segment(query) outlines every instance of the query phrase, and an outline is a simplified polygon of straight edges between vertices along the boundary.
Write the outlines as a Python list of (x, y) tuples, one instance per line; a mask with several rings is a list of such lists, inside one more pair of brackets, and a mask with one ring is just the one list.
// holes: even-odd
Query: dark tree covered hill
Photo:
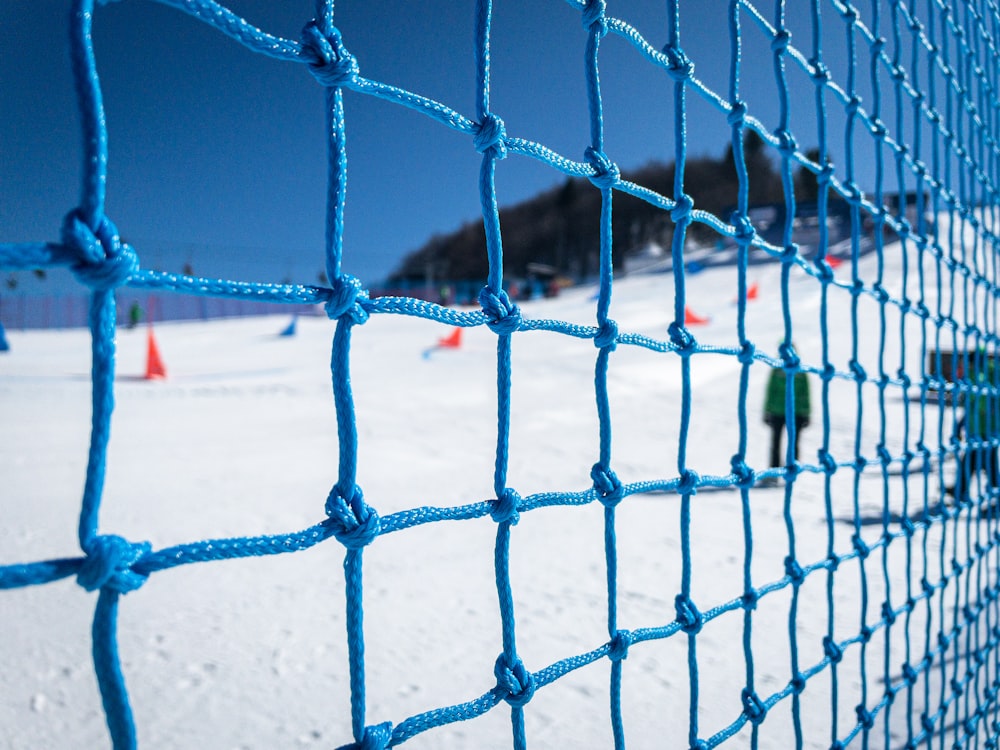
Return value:
[[(500, 221), (503, 234), (504, 274), (518, 278), (529, 276), (529, 264), (541, 264), (575, 280), (595, 274), (598, 269), (601, 192), (586, 179), (574, 178), (527, 201), (500, 209)], [(428, 280), (482, 280), (488, 274), (483, 221), (470, 221), (452, 234), (433, 236), (424, 246), (407, 255), (390, 278), (390, 282)], [(613, 263), (620, 268), (625, 253), (653, 241), (669, 249), (673, 231), (669, 213), (632, 196), (615, 191), (613, 202)], [(737, 204), (738, 183), (731, 146), (721, 158), (693, 158), (686, 161), (684, 184), (696, 207), (726, 218), (725, 212)], [(750, 130), (743, 144), (749, 179), (751, 205), (777, 203), (783, 199), (781, 179), (762, 140)], [(624, 174), (624, 178), (669, 197), (673, 195), (674, 165), (654, 163)], [(709, 239), (711, 231), (694, 223), (689, 230), (695, 239)]]

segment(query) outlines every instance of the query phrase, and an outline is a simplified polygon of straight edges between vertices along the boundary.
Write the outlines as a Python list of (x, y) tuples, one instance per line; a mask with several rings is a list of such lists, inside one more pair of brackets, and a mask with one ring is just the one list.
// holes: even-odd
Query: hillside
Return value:
[[(597, 273), (599, 252), (600, 191), (584, 178), (568, 178), (559, 186), (526, 201), (500, 209), (505, 274), (517, 278), (530, 277), (529, 264), (545, 266), (557, 274), (581, 281)], [(429, 278), (454, 281), (484, 279), (487, 273), (484, 227), (481, 220), (471, 220), (453, 233), (433, 236), (421, 247), (406, 256), (389, 279), (389, 283), (420, 282)], [(613, 228), (614, 237), (613, 262), (619, 269), (627, 252), (652, 242), (669, 249), (674, 228), (668, 213), (628, 194), (614, 193)], [(683, 185), (697, 207), (724, 218), (737, 203), (738, 183), (731, 145), (720, 158), (689, 158), (686, 163)], [(745, 137), (744, 150), (749, 180), (751, 205), (775, 204), (783, 201), (782, 180), (761, 138), (751, 131)], [(653, 163), (623, 174), (623, 178), (667, 196), (673, 196), (674, 164)], [(803, 169), (795, 177), (796, 196), (804, 200), (816, 200), (815, 178)], [(695, 239), (709, 240), (712, 232), (695, 223), (689, 230)]]

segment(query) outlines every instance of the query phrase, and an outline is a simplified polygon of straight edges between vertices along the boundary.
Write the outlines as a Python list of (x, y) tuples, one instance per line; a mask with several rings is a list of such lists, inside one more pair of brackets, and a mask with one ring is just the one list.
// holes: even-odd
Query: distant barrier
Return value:
[[(123, 242), (104, 208), (108, 139), (90, 30), (100, 20), (91, 0), (76, 0), (72, 17), (72, 45), (85, 141), (85, 186), (80, 205), (68, 212), (58, 243), (0, 244), (0, 269), (69, 265), (90, 294), (88, 318), (93, 338), (93, 435), (79, 527), (80, 556), (0, 567), (0, 588), (44, 584), (70, 575), (98, 596), (93, 631), (94, 663), (114, 747), (133, 748), (137, 737), (118, 656), (116, 618), (121, 597), (173, 566), (297, 551), (332, 540), (345, 546), (346, 604), (354, 748), (388, 748), (448, 723), (471, 720), (506, 703), (514, 748), (530, 744), (524, 721), (536, 693), (583, 665), (607, 663), (611, 732), (619, 749), (638, 728), (621, 706), (627, 655), (667, 638), (685, 642), (688, 659), (666, 668), (686, 677), (687, 722), (663, 742), (704, 750), (730, 741), (759, 746), (777, 706), (787, 710), (795, 746), (995, 748), (1000, 737), (1000, 610), (998, 489), (990, 471), (998, 446), (998, 371), (988, 365), (998, 344), (997, 213), (1000, 194), (1000, 11), (994, 2), (877, 2), (864, 12), (849, 2), (812, 0), (768, 15), (748, 2), (733, 0), (718, 25), (717, 55), (729, 44), (729, 90), (716, 93), (694, 76), (694, 61), (683, 48), (681, 3), (667, 3), (667, 45), (660, 51), (601, 0), (569, 3), (579, 10), (592, 137), (578, 162), (508, 132), (489, 101), (491, 3), (477, 2), (474, 29), (477, 94), (474, 118), (412, 93), (365, 78), (333, 22), (332, 2), (321, 2), (298, 42), (270, 36), (210, 0), (164, 0), (260, 53), (307, 66), (326, 91), (331, 186), (326, 271), (330, 286), (274, 285), (205, 279), (143, 270), (138, 250)], [(159, 550), (100, 531), (99, 517), (113, 397), (118, 288), (281, 305), (321, 305), (336, 324), (332, 370), (340, 452), (338, 480), (326, 498), (317, 498), (318, 524), (295, 534), (193, 542)], [(424, 507), (380, 517), (357, 488), (357, 424), (350, 384), (351, 337), (372, 314), (413, 315), (460, 327), (486, 326), (497, 335), (497, 435), (493, 498), (456, 507)], [(463, 312), (407, 296), (373, 297), (340, 266), (346, 155), (344, 95), (370, 95), (410, 108), (468, 137), (483, 159), (479, 183), (490, 272), (476, 311)], [(426, 523), (488, 517), (496, 522), (495, 568), (502, 636), (489, 690), (462, 703), (389, 722), (368, 722), (362, 589), (363, 549), (386, 534)], [(535, 158), (566, 175), (588, 178), (602, 195), (600, 279), (593, 326), (525, 318), (503, 289), (502, 235), (493, 176), (505, 157)], [(519, 516), (543, 507), (601, 503), (605, 509), (608, 640), (547, 666), (525, 664), (519, 655), (509, 545)], [(507, 484), (513, 338), (541, 330), (563, 334), (595, 348), (595, 396), (600, 445), (592, 467), (581, 467), (584, 489), (523, 496)], [(654, 65), (673, 98), (676, 172), (671, 196), (625, 180), (604, 145), (599, 48), (607, 33), (627, 38), (642, 64)], [(608, 375), (620, 347), (641, 347), (679, 365), (681, 410), (676, 465), (655, 476), (618, 478), (613, 466)], [(621, 329), (609, 315), (612, 289), (612, 196), (626, 192), (661, 208), (673, 223), (674, 321), (662, 341)], [(676, 617), (659, 623), (618, 621), (616, 509), (635, 496), (654, 492), (678, 495), (680, 587), (672, 592)], [(815, 458), (755, 469), (749, 464), (747, 392), (751, 368), (810, 374), (819, 387), (821, 447)], [(736, 246), (738, 326), (729, 347), (702, 347), (686, 322), (685, 233), (697, 221)], [(691, 525), (700, 489), (735, 487), (745, 525), (744, 540), (733, 540), (745, 573), (726, 601), (694, 601)], [(694, 362), (707, 355), (739, 363), (730, 473), (711, 476), (688, 461)], [(685, 191), (687, 101), (700, 96), (730, 128), (739, 189), (732, 217), (705, 213)], [(700, 724), (699, 676), (708, 635), (727, 611), (742, 617), (744, 663), (731, 669), (740, 707), (723, 726)], [(779, 159), (787, 209), (780, 243), (765, 242), (751, 224), (743, 134), (755, 130)], [(752, 513), (759, 480), (782, 480), (787, 537), (783, 574), (766, 581), (755, 576)], [(768, 253), (782, 268), (783, 342), (755, 341), (747, 334), (747, 269), (750, 253)], [(753, 116), (755, 101), (741, 91), (742, 48), (752, 40), (768, 45), (780, 115), (774, 130)], [(781, 678), (767, 685), (757, 677), (764, 655), (753, 639), (756, 608), (778, 597), (788, 598), (788, 631), (790, 663), (768, 666)], [(797, 486), (812, 474), (823, 480), (827, 548), (797, 548), (794, 511)], [(820, 300), (821, 355), (803, 361), (791, 343), (800, 323), (791, 315), (793, 268)], [(806, 258), (795, 235), (793, 167), (804, 167), (818, 182), (817, 245)], [(824, 217), (833, 194), (850, 205), (849, 271), (834, 272)], [(802, 587), (815, 584), (825, 589), (826, 632), (805, 634), (797, 628)], [(821, 737), (805, 735), (801, 708), (822, 682), (829, 697), (829, 724)], [(808, 159), (790, 129), (792, 106), (814, 112), (819, 157)], [(882, 506), (873, 536), (862, 513), (860, 476), (866, 471), (880, 477)], [(954, 458), (966, 484), (947, 505), (936, 502), (943, 482), (935, 467)], [(859, 618), (849, 634), (833, 628), (844, 585), (854, 587)], [(858, 416), (853, 447), (831, 442), (831, 420), (848, 407)], [(952, 415), (965, 410), (965, 433), (951, 432), (943, 411), (932, 411), (933, 389), (950, 393)], [(793, 47), (785, 13), (808, 14), (812, 37)], [(855, 173), (860, 143), (875, 165), (875, 183), (864, 190)], [(834, 535), (834, 502), (851, 505), (849, 543)], [(888, 288), (881, 270), (891, 251), (903, 260), (901, 286)], [(862, 334), (876, 337), (880, 353), (867, 370), (858, 351)], [(807, 77), (816, 98), (790, 97), (789, 73)], [(879, 271), (863, 278), (857, 258), (871, 240)], [(786, 430), (795, 432), (793, 377), (786, 377)], [(839, 74), (831, 73), (831, 39), (841, 39)], [(886, 196), (914, 194), (913, 215)], [(889, 500), (898, 485), (904, 489), (901, 512), (890, 511)], [(832, 388), (847, 383), (854, 396), (835, 402)], [(832, 319), (831, 301), (845, 301), (850, 314)], [(889, 420), (895, 399), (917, 407)], [(862, 441), (862, 427), (875, 425), (876, 443)], [(832, 353), (832, 342), (848, 342), (848, 356)], [(943, 380), (942, 356), (959, 379)], [(870, 81), (870, 101), (861, 102), (861, 80)], [(886, 355), (890, 339), (903, 351), (897, 358)], [(840, 680), (850, 662), (856, 684)]]
[[(130, 312), (134, 304), (140, 309), (138, 322), (207, 320), (275, 314), (274, 306), (268, 303), (249, 300), (161, 294), (153, 295), (132, 295), (119, 293), (116, 308), (116, 325), (126, 328), (133, 323)], [(39, 329), (83, 328), (88, 325), (90, 298), (83, 294), (54, 294), (50, 295), (6, 295), (0, 299), (0, 322), (9, 331), (21, 331)], [(282, 309), (287, 312), (301, 314), (323, 314), (320, 307), (308, 305), (301, 305)]]
[[(223, 296), (180, 295), (162, 292), (142, 294), (123, 288), (116, 293), (116, 323), (121, 326), (128, 326), (132, 320), (133, 305), (138, 308), (141, 322), (207, 320), (275, 314), (274, 303), (252, 299)], [(0, 296), (0, 323), (8, 330), (79, 328), (88, 326), (90, 298), (86, 293), (25, 294), (10, 293)], [(432, 287), (420, 282), (398, 282), (389, 287), (375, 287), (368, 292), (372, 298), (404, 296), (445, 305), (469, 306), (477, 304), (477, 296), (484, 283), (464, 281), (442, 282)], [(558, 294), (552, 283), (533, 280), (506, 285), (511, 299), (535, 299)], [(324, 315), (320, 304), (292, 304), (281, 308), (283, 312), (304, 315)]]

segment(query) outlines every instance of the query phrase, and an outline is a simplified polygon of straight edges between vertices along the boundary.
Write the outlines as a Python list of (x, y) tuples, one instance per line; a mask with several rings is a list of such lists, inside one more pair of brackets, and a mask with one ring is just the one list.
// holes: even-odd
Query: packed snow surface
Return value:
[[(277, 336), (289, 320), (278, 308), (274, 317), (155, 325), (154, 334), (169, 375), (165, 381), (145, 381), (146, 329), (119, 330), (115, 413), (99, 528), (159, 548), (199, 540), (292, 532), (322, 521), (328, 492), (337, 478), (338, 443), (329, 367), (334, 324), (323, 316), (299, 318), (296, 336)], [(121, 659), (142, 748), (328, 748), (351, 742), (342, 545), (334, 539), (295, 554), (181, 566), (156, 574), (121, 600), (118, 628)], [(484, 326), (464, 330), (460, 348), (433, 348), (451, 329), (422, 319), (377, 314), (353, 331), (350, 367), (358, 430), (358, 483), (380, 516), (421, 506), (446, 507), (492, 499), (497, 436), (496, 335)], [(478, 698), (494, 686), (493, 663), (502, 649), (494, 565), (495, 522), (489, 518), (427, 524), (378, 537), (363, 553), (367, 724), (391, 721)], [(86, 467), (90, 416), (90, 337), (86, 330), (8, 332), (12, 350), (0, 358), (1, 565), (78, 555), (77, 519)], [(703, 614), (742, 596), (747, 553), (754, 588), (782, 580), (791, 547), (802, 568), (826, 559), (831, 527), (836, 554), (851, 553), (855, 525), (839, 520), (915, 511), (937, 500), (936, 476), (927, 497), (921, 478), (884, 477), (877, 465), (858, 475), (847, 467), (831, 477), (833, 526), (828, 525), (823, 473), (802, 473), (791, 488), (749, 490), (750, 549), (740, 491), (703, 489), (691, 497), (691, 598)], [(90, 623), (96, 599), (70, 579), (0, 594), (0, 748), (96, 748), (109, 743), (90, 655)], [(518, 652), (531, 672), (609, 642), (603, 508), (597, 503), (525, 511), (511, 533), (511, 570)], [(522, 495), (588, 489), (599, 448), (593, 340), (539, 331), (515, 333), (508, 484)], [(897, 458), (921, 436), (935, 440), (940, 408), (931, 402), (922, 416), (916, 387), (862, 388), (846, 376), (853, 356), (873, 379), (902, 367), (919, 382), (923, 320), (863, 295), (853, 318), (849, 291), (830, 286), (827, 313), (830, 360), (843, 376), (831, 382), (828, 400), (829, 450), (839, 462), (875, 458), (879, 442)], [(763, 700), (785, 689), (794, 675), (823, 661), (822, 636), (846, 640), (877, 619), (887, 591), (897, 607), (923, 573), (918, 535), (908, 571), (906, 542), (841, 565), (830, 588), (823, 569), (807, 576), (793, 608), (791, 585), (763, 595), (750, 619), (754, 685)], [(710, 322), (689, 329), (702, 347), (722, 347), (692, 356), (686, 466), (704, 477), (729, 475), (740, 437), (736, 266), (722, 266), (686, 277), (688, 306)], [(613, 468), (623, 483), (676, 479), (683, 398), (681, 356), (622, 343), (609, 359)], [(616, 508), (618, 628), (633, 630), (671, 624), (682, 575), (681, 495), (655, 491), (630, 495)], [(634, 643), (623, 663), (623, 720), (629, 748), (688, 747), (690, 638), (679, 632), (668, 639)], [(540, 689), (524, 710), (529, 747), (612, 748), (608, 659), (601, 659)], [(805, 747), (822, 749), (854, 728), (864, 688), (869, 709), (884, 693), (886, 633), (879, 630), (864, 653), (853, 643), (839, 666), (835, 728), (829, 667), (810, 678), (800, 705)], [(737, 608), (707, 622), (696, 638), (699, 737), (709, 737), (738, 719), (747, 676), (744, 609)], [(616, 279), (611, 312), (620, 330), (666, 343), (674, 312), (674, 276), (662, 273)], [(760, 354), (775, 358), (785, 330), (780, 263), (749, 269), (758, 296), (747, 303), (746, 333)], [(792, 336), (805, 366), (823, 367), (821, 284), (794, 267), (787, 278)], [(428, 731), (405, 743), (412, 748), (510, 748), (510, 709), (502, 703), (482, 717)], [(595, 287), (579, 287), (552, 299), (521, 302), (523, 316), (595, 325)], [(751, 366), (746, 398), (747, 464), (766, 470), (769, 431), (760, 421), (768, 363)], [(881, 283), (893, 298), (918, 299), (916, 255), (887, 246)], [(793, 748), (792, 698), (773, 705), (759, 731), (761, 748)], [(801, 462), (815, 467), (823, 438), (822, 382), (812, 375), (813, 420), (802, 435)], [(906, 657), (901, 617), (890, 638), (892, 680)], [(875, 253), (861, 260), (858, 272), (869, 288), (881, 271)], [(925, 647), (919, 611), (910, 626), (914, 662)], [(892, 733), (902, 738), (907, 717), (895, 709)], [(884, 529), (866, 523), (861, 534), (873, 545)], [(749, 723), (729, 744), (748, 747)], [(850, 283), (850, 263), (837, 268), (837, 280)], [(929, 549), (939, 550), (941, 531), (930, 529)]]

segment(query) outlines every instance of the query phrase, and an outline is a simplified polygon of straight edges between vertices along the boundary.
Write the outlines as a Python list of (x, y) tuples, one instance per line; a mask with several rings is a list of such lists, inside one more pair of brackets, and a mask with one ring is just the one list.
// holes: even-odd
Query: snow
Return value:
[[(116, 401), (100, 530), (161, 547), (203, 539), (292, 532), (317, 523), (337, 474), (337, 431), (329, 365), (333, 323), (324, 317), (300, 317), (295, 337), (281, 337), (288, 315), (199, 323), (160, 323), (153, 329), (169, 375), (163, 382), (144, 381), (145, 329), (119, 331)], [(342, 545), (332, 539), (302, 553), (177, 567), (157, 574), (121, 602), (117, 637), (141, 747), (153, 748), (328, 748), (351, 742)], [(359, 434), (358, 482), (381, 517), (418, 506), (453, 506), (492, 498), (496, 442), (496, 336), (485, 327), (465, 330), (461, 347), (421, 355), (448, 330), (420, 319), (379, 315), (353, 330), (351, 368)], [(429, 524), (378, 537), (364, 552), (367, 724), (392, 721), (477, 698), (491, 689), (501, 637), (493, 564), (496, 524), (489, 518)], [(77, 555), (76, 527), (89, 437), (89, 336), (84, 330), (9, 332), (12, 350), (0, 360), (0, 467), (3, 477), (0, 565)], [(94, 596), (70, 580), (3, 592), (0, 625), (0, 748), (88, 748), (108, 746), (107, 732), (89, 652)], [(511, 566), (519, 655), (532, 672), (608, 642), (603, 506), (592, 504), (525, 511), (512, 531)], [(544, 332), (522, 332), (513, 341), (513, 404), (508, 485), (522, 494), (587, 490), (598, 450), (593, 341)], [(624, 483), (676, 478), (682, 396), (680, 358), (622, 344), (611, 356), (612, 466)], [(619, 627), (631, 630), (670, 624), (681, 583), (681, 497), (662, 492), (631, 495), (617, 508)], [(623, 665), (623, 719), (629, 748), (686, 747), (689, 706), (688, 636), (633, 644)], [(608, 701), (610, 664), (605, 658), (541, 688), (524, 710), (529, 747), (613, 747)], [(740, 492), (702, 490), (691, 499), (692, 599), (703, 614), (743, 594), (744, 518)], [(692, 407), (686, 464), (703, 476), (726, 476), (738, 447), (739, 363), (733, 355), (706, 353), (691, 358)], [(850, 645), (839, 668), (837, 727), (831, 728), (830, 668), (810, 678), (800, 703), (805, 748), (824, 748), (853, 730), (863, 689), (869, 711), (882, 698), (886, 635), (883, 627), (866, 647)], [(700, 737), (707, 738), (739, 718), (745, 675), (742, 608), (712, 619), (697, 636)], [(753, 679), (762, 700), (786, 688), (793, 674), (789, 630), (791, 587), (764, 595), (752, 615)], [(883, 345), (876, 301), (860, 297), (857, 358), (872, 378), (905, 365), (912, 378), (920, 373), (920, 319), (905, 315), (906, 350), (899, 349), (900, 312), (889, 305)], [(622, 331), (665, 341), (673, 313), (674, 278), (668, 273), (616, 280), (611, 314)], [(737, 348), (736, 268), (722, 265), (687, 277), (688, 304), (711, 322), (691, 330), (701, 345)], [(861, 579), (866, 579), (866, 623), (876, 623), (886, 592), (881, 551), (841, 563), (832, 590), (837, 640), (856, 637), (862, 624)], [(750, 490), (753, 586), (782, 579), (790, 544), (783, 488)], [(876, 386), (863, 392), (861, 453), (872, 460), (884, 427), (886, 447), (896, 458), (919, 439), (919, 404), (903, 401), (898, 385), (887, 388), (883, 427)], [(804, 473), (789, 494), (797, 560), (804, 567), (824, 560), (828, 543), (823, 474)], [(759, 282), (760, 296), (747, 304), (747, 333), (760, 352), (775, 358), (783, 332), (780, 263), (751, 266), (747, 282)], [(426, 732), (406, 742), (412, 748), (510, 748), (510, 710), (502, 704), (484, 716)], [(793, 338), (805, 365), (822, 368), (820, 283), (795, 267), (789, 276)], [(822, 662), (828, 617), (826, 573), (817, 570), (801, 586), (797, 606), (798, 669)], [(830, 449), (839, 462), (855, 460), (857, 384), (842, 377), (830, 383)], [(523, 316), (594, 325), (594, 287), (567, 290), (558, 299), (522, 302)], [(903, 481), (871, 467), (858, 480), (860, 513), (902, 512)], [(749, 464), (766, 469), (767, 433), (760, 420), (767, 364), (752, 366), (746, 405)], [(830, 360), (845, 374), (852, 355), (851, 294), (830, 288)], [(922, 574), (917, 537), (908, 571), (905, 539), (894, 540), (885, 556), (892, 604), (898, 608)], [(760, 730), (760, 748), (793, 748), (792, 698), (773, 706)], [(883, 285), (895, 297), (917, 298), (914, 249), (907, 250), (910, 274), (904, 291), (900, 245), (886, 247)], [(801, 459), (814, 466), (823, 435), (820, 379), (812, 376), (813, 420), (802, 436)], [(832, 477), (833, 517), (853, 517), (855, 472), (843, 468)], [(891, 630), (891, 678), (898, 680), (905, 642), (902, 616)], [(923, 654), (924, 608), (917, 608), (910, 623), (912, 664)], [(853, 524), (834, 523), (836, 553), (850, 553)], [(894, 741), (905, 742), (905, 706), (890, 713)], [(870, 286), (879, 271), (874, 253), (860, 260), (860, 274)], [(918, 476), (910, 480), (909, 511), (922, 508), (924, 492)], [(749, 723), (726, 746), (749, 747)], [(877, 543), (882, 526), (861, 527), (868, 545)], [(926, 544), (939, 550), (941, 527), (932, 527)], [(926, 417), (937, 430), (938, 408), (931, 405)], [(882, 712), (871, 739), (879, 747)], [(849, 283), (849, 263), (836, 276)]]

